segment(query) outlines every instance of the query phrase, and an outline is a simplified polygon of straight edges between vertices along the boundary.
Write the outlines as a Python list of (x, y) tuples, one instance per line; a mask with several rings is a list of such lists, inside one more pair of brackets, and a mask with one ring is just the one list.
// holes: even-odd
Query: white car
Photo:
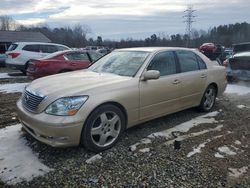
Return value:
[(11, 45), (6, 53), (7, 57), (5, 63), (6, 61), (6, 66), (12, 68), (17, 69), (21, 71), (25, 74), (26, 72), (27, 66), (30, 59), (37, 59), (42, 58), (52, 53), (59, 51), (70, 50), (70, 48), (64, 45), (52, 43), (29, 42), (18, 42), (11, 44)]

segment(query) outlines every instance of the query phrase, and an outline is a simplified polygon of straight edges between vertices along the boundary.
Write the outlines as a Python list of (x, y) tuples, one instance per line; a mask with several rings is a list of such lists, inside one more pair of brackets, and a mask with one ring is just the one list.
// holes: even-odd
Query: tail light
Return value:
[(50, 62), (43, 61), (39, 61), (35, 63), (35, 66), (39, 68), (44, 67), (45, 67), (50, 64), (48, 63)]
[(223, 65), (227, 67), (229, 63), (229, 60), (227, 58), (223, 63)]
[(11, 57), (13, 59), (19, 56), (21, 54), (19, 53), (8, 53), (7, 55)]

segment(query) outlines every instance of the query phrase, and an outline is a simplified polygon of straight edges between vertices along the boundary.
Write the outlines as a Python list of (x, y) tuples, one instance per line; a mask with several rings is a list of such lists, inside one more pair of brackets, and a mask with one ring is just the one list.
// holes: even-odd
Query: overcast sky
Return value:
[(164, 33), (169, 35), (177, 33), (185, 33), (185, 25), (182, 17), (188, 4), (192, 4), (197, 11), (195, 12), (196, 18), (192, 28), (206, 30), (214, 26), (239, 22), (250, 22), (250, 0), (162, 0), (1, 0), (0, 5), (0, 15), (2, 14), (11, 16), (20, 23), (24, 25), (39, 24), (46, 24), (52, 27), (71, 25), (78, 23), (87, 25), (91, 28), (94, 38), (99, 35), (107, 39), (118, 39), (131, 37), (136, 38), (144, 38), (154, 33)]

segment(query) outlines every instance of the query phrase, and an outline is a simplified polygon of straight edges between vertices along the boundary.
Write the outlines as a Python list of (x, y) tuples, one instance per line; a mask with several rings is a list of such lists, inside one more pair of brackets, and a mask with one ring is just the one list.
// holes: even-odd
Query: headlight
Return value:
[(50, 104), (45, 111), (47, 114), (65, 116), (72, 116), (76, 114), (83, 104), (87, 101), (88, 97), (89, 96), (73, 96), (71, 97), (64, 97), (57, 100)]

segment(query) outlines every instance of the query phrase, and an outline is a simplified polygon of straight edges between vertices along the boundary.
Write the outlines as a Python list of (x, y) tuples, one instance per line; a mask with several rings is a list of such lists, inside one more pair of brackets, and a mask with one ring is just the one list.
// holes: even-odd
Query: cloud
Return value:
[(109, 37), (124, 36), (123, 38), (134, 36), (144, 36), (142, 33), (146, 34), (164, 32), (169, 34), (185, 32), (185, 25), (182, 17), (186, 8), (187, 4), (192, 4), (197, 11), (195, 14), (197, 15), (196, 22), (192, 25), (198, 29), (207, 29), (213, 26), (245, 21), (250, 22), (250, 4), (243, 0), (209, 0), (205, 1), (197, 0), (114, 0), (80, 0), (82, 1), (76, 0), (41, 0), (37, 1), (29, 0), (1, 0), (0, 14), (16, 15), (13, 17), (20, 22), (27, 25), (32, 24), (43, 23), (45, 22), (52, 27), (70, 25), (77, 23), (89, 25), (94, 33), (95, 34)]
[(23, 19), (16, 20), (18, 24), (19, 23), (21, 25), (27, 26), (31, 25), (35, 25), (42, 24), (46, 22), (46, 19), (40, 18), (31, 18), (29, 19), (25, 19), (21, 20)]

